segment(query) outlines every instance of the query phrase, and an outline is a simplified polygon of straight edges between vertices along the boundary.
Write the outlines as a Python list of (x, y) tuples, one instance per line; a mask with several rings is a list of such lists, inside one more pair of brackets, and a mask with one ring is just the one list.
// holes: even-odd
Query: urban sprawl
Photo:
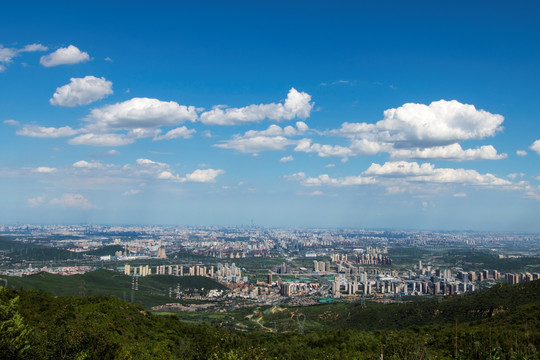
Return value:
[[(538, 235), (462, 232), (398, 231), (344, 229), (277, 229), (248, 226), (220, 228), (215, 227), (122, 226), (71, 225), (0, 225), (0, 233), (21, 243), (38, 245), (65, 250), (77, 255), (76, 259), (65, 260), (45, 259), (33, 262), (11, 259), (5, 250), (0, 250), (0, 275), (23, 276), (44, 272), (68, 275), (85, 273), (100, 268), (110, 269), (132, 277), (132, 290), (137, 291), (138, 278), (149, 276), (197, 276), (213, 278), (226, 286), (226, 291), (210, 291), (198, 294), (183, 293), (179, 288), (168, 288), (166, 292), (171, 301), (155, 309), (187, 309), (174, 301), (186, 298), (201, 300), (207, 303), (194, 308), (201, 309), (216, 305), (220, 301), (238, 306), (253, 306), (267, 304), (311, 305), (323, 302), (356, 301), (399, 302), (415, 296), (444, 296), (473, 292), (502, 281), (512, 284), (540, 279), (538, 272), (505, 272), (500, 269), (483, 267), (482, 262), (449, 263), (444, 255), (451, 249), (487, 253), (498, 259), (517, 259), (528, 256), (538, 256)], [(106, 247), (115, 249), (113, 254), (88, 255)]]

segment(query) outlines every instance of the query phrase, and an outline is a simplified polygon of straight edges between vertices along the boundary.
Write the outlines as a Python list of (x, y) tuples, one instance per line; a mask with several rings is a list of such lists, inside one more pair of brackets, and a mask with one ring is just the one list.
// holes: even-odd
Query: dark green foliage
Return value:
[(15, 359), (24, 357), (29, 353), (30, 345), (29, 346), (30, 329), (25, 323), (23, 318), (18, 311), (18, 306), (19, 297), (17, 296), (13, 297), (8, 295), (3, 287), (0, 287), (0, 358), (5, 359)]
[(475, 251), (467, 249), (460, 250), (458, 249), (454, 249), (442, 254), (442, 260), (447, 263), (462, 267), (466, 271), (489, 269), (496, 269), (501, 272), (517, 272), (528, 271), (532, 272), (537, 271), (540, 267), (540, 257), (532, 257), (504, 258), (499, 258), (497, 254), (490, 253), (485, 251)]
[[(3, 290), (0, 294), (1, 309), (11, 309), (0, 313), (2, 324), (18, 316), (19, 330), (2, 335), (0, 342), (18, 338), (12, 358), (31, 359), (295, 359), (380, 359), (382, 353), (386, 359), (537, 359), (540, 342), (540, 283), (536, 281), (517, 286), (499, 286), (489, 291), (461, 298), (445, 300), (439, 305), (446, 313), (440, 322), (430, 322), (433, 305), (426, 303), (425, 312), (421, 306), (410, 308), (400, 305), (395, 308), (414, 309), (413, 313), (402, 317), (419, 317), (426, 322), (415, 325), (389, 327), (384, 319), (382, 328), (373, 323), (370, 331), (351, 329), (337, 329), (312, 332), (304, 335), (296, 334), (293, 329), (286, 333), (273, 334), (260, 332), (238, 333), (215, 326), (182, 323), (176, 316), (155, 316), (138, 306), (110, 297), (53, 297), (43, 292), (32, 290)], [(478, 311), (481, 316), (472, 315), (470, 319), (455, 321), (462, 315), (461, 307), (467, 313), (475, 306), (479, 306)], [(391, 310), (391, 316), (397, 316), (397, 311)]]
[(124, 251), (124, 247), (120, 245), (107, 245), (109, 246), (104, 246), (98, 249), (84, 252), (84, 254), (94, 256), (104, 256), (109, 255), (114, 256), (117, 251)]
[(0, 248), (4, 253), (4, 255), (12, 259), (12, 261), (24, 261), (28, 262), (35, 261), (45, 261), (54, 260), (58, 261), (63, 260), (74, 259), (78, 258), (78, 254), (62, 249), (55, 248), (38, 245), (24, 243), (22, 242), (10, 240), (4, 237), (0, 237)]
[[(118, 298), (129, 300), (131, 295), (132, 277), (113, 271), (101, 269), (81, 275), (62, 276), (43, 272), (35, 275), (20, 277), (7, 277), (9, 286), (13, 288), (36, 289), (43, 290), (55, 296), (114, 296)], [(138, 278), (138, 289), (134, 294), (134, 302), (148, 308), (152, 306), (178, 301), (168, 297), (169, 288), (175, 288), (178, 284), (181, 290), (198, 289), (204, 288), (206, 292), (211, 289), (225, 289), (225, 286), (214, 280), (206, 277), (192, 276), (178, 277), (170, 275), (152, 275)]]
[(427, 250), (419, 247), (390, 247), (388, 250), (388, 255), (392, 260), (394, 265), (416, 264), (420, 260), (427, 255), (431, 253)]

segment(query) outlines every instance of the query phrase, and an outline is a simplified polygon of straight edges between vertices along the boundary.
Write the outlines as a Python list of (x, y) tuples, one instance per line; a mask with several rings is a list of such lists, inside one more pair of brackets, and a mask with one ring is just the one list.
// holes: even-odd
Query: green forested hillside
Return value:
[(0, 237), (0, 249), (3, 253), (14, 261), (21, 261), (23, 260), (28, 262), (35, 261), (48, 261), (50, 260), (59, 261), (71, 259), (77, 259), (79, 255), (75, 253), (66, 250), (43, 246), (25, 243), (18, 241), (14, 241), (5, 237)]
[[(22, 277), (6, 277), (10, 288), (36, 289), (45, 291), (55, 296), (112, 296), (122, 299), (131, 300), (132, 286), (133, 277), (124, 275), (117, 272), (102, 269), (79, 275), (64, 276), (42, 272), (38, 274)], [(178, 285), (183, 292), (189, 289), (225, 289), (225, 286), (214, 280), (206, 277), (178, 277), (170, 275), (151, 275), (138, 278), (138, 290), (133, 292), (133, 302), (140, 304), (146, 308), (171, 302), (178, 302), (178, 300), (169, 298), (169, 288), (175, 289)]]
[[(442, 321), (434, 324), (430, 319), (433, 315), (430, 306), (415, 308), (415, 316), (428, 321), (410, 326), (378, 327), (377, 322), (371, 326), (373, 330), (339, 329), (312, 332), (304, 335), (293, 332), (274, 334), (259, 332), (239, 333), (215, 326), (182, 323), (176, 316), (156, 316), (135, 305), (110, 297), (53, 297), (43, 292), (28, 290), (0, 289), (0, 358), (43, 359), (311, 359), (380, 359), (382, 353), (386, 359), (537, 359), (540, 342), (540, 283), (536, 281), (517, 286), (503, 285), (488, 292), (466, 296), (447, 309)], [(459, 319), (463, 312), (471, 314), (477, 312), (483, 316), (471, 316), (470, 321)], [(389, 311), (387, 321), (396, 316), (397, 311)]]

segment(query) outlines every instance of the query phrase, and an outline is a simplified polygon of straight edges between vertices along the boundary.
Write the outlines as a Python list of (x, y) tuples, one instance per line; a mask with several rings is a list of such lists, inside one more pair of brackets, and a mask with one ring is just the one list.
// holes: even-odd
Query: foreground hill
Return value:
[[(433, 308), (418, 306), (414, 317), (427, 320), (416, 325), (389, 329), (372, 325), (375, 330), (340, 329), (319, 331), (306, 334), (286, 333), (275, 334), (256, 332), (244, 334), (213, 326), (182, 323), (176, 316), (155, 316), (140, 307), (112, 297), (53, 297), (43, 292), (31, 290), (0, 289), (0, 358), (45, 359), (304, 359), (381, 359), (381, 351), (387, 359), (537, 359), (540, 342), (540, 283), (536, 281), (517, 286), (502, 285), (490, 292), (465, 296), (461, 305), (468, 313), (477, 306), (483, 315), (479, 317), (471, 316), (472, 321), (456, 321), (461, 311), (447, 312), (442, 321), (435, 324), (430, 320)], [(398, 305), (389, 314), (395, 314), (411, 305)], [(485, 309), (493, 307), (493, 311), (485, 313)], [(502, 294), (498, 299), (496, 293)]]

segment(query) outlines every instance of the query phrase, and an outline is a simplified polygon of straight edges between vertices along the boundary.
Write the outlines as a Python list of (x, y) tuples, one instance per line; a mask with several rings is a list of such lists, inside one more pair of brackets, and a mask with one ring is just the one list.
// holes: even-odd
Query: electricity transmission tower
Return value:
[(300, 334), (304, 334), (305, 317), (306, 316), (302, 313), (296, 315), (296, 319), (298, 324), (298, 333)]

